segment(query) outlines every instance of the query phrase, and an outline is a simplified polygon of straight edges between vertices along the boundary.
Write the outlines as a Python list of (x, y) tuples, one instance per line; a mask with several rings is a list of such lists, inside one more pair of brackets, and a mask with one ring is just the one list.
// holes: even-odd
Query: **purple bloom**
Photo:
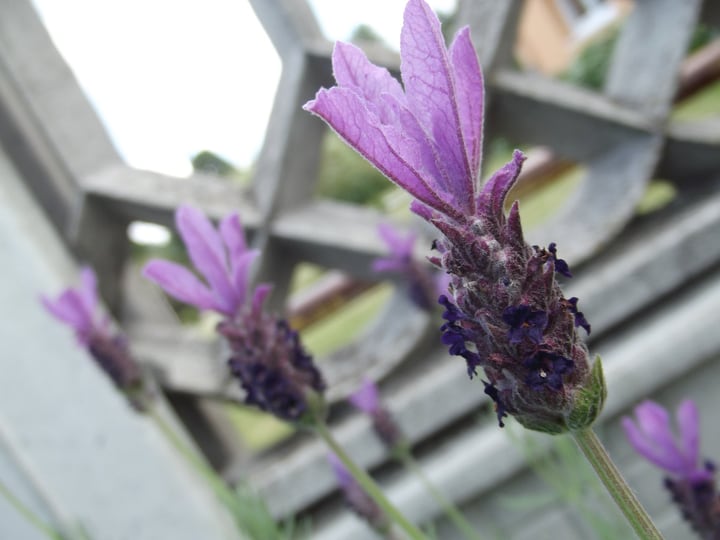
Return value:
[(119, 389), (127, 393), (130, 401), (139, 411), (145, 408), (141, 394), (142, 382), (140, 369), (130, 353), (125, 337), (111, 330), (109, 320), (100, 316), (97, 289), (97, 278), (92, 268), (84, 267), (81, 271), (81, 284), (77, 289), (69, 288), (64, 291), (54, 300), (44, 296), (40, 300), (48, 311), (59, 320), (74, 329), (78, 342), (86, 349)]
[(674, 476), (684, 477), (691, 480), (707, 478), (708, 473), (699, 463), (699, 413), (693, 400), (685, 400), (679, 405), (676, 416), (680, 437), (676, 437), (670, 425), (669, 415), (663, 407), (653, 401), (645, 401), (635, 408), (636, 421), (627, 416), (622, 419), (622, 425), (629, 441), (636, 451), (651, 462)]
[(349, 402), (371, 418), (375, 432), (385, 445), (392, 450), (398, 450), (406, 444), (406, 442), (398, 424), (391, 414), (383, 405), (380, 399), (379, 390), (376, 384), (369, 379), (365, 379), (361, 387), (349, 397)]
[(433, 309), (436, 305), (438, 296), (447, 290), (447, 280), (442, 277), (444, 273), (434, 274), (428, 267), (413, 259), (413, 248), (416, 241), (416, 235), (411, 232), (405, 237), (390, 224), (383, 223), (378, 226), (378, 232), (390, 251), (389, 256), (375, 259), (371, 268), (376, 272), (388, 272), (400, 274), (408, 284), (410, 298), (419, 308), (428, 311)]
[(144, 267), (143, 274), (176, 299), (199, 308), (213, 310), (228, 316), (233, 316), (246, 301), (250, 265), (258, 255), (258, 251), (247, 248), (241, 223), (237, 213), (232, 214), (221, 220), (218, 231), (201, 211), (185, 204), (177, 209), (175, 217), (177, 228), (186, 247), (191, 261), (195, 267), (205, 279), (206, 284), (199, 280), (195, 275), (182, 265), (166, 260), (152, 260)]
[(548, 316), (546, 312), (541, 310), (533, 310), (528, 304), (522, 304), (518, 306), (510, 306), (505, 309), (502, 316), (503, 321), (507, 323), (510, 327), (508, 331), (508, 339), (511, 344), (518, 344), (528, 340), (536, 344), (541, 343), (544, 331), (548, 321)]
[(357, 482), (336, 454), (328, 453), (327, 459), (333, 471), (344, 496), (346, 504), (359, 516), (364, 519), (377, 531), (383, 533), (387, 533), (390, 528), (390, 523), (386, 515), (382, 510)]
[(622, 425), (630, 443), (637, 452), (649, 461), (669, 474), (663, 482), (684, 517), (701, 538), (714, 539), (720, 537), (720, 503), (714, 479), (715, 467), (710, 461), (700, 465), (699, 442), (699, 413), (693, 400), (685, 400), (678, 407), (676, 414), (679, 437), (673, 432), (667, 411), (660, 405), (651, 401), (645, 401), (635, 408), (636, 421), (628, 417), (622, 418)]
[(233, 375), (237, 377), (246, 393), (246, 402), (287, 421), (300, 421), (310, 406), (310, 394), (323, 394), (325, 384), (311, 357), (305, 351), (296, 332), (290, 328), (286, 321), (263, 311), (264, 302), (272, 287), (264, 284), (258, 286), (249, 294), (249, 271), (251, 263), (259, 253), (255, 250), (248, 249), (239, 216), (235, 213), (223, 218), (217, 231), (201, 211), (189, 206), (180, 206), (176, 212), (176, 222), (193, 264), (205, 278), (207, 284), (202, 282), (190, 271), (177, 263), (163, 260), (152, 260), (143, 268), (144, 275), (161, 286), (171, 296), (202, 309), (210, 309), (226, 316), (216, 329), (227, 340), (232, 352), (228, 365)]
[(558, 258), (554, 243), (547, 250), (530, 246), (524, 241), (517, 202), (505, 214), (505, 199), (518, 178), (524, 157), (519, 151), (480, 188), (478, 180), (481, 157), (484, 91), (482, 74), (467, 28), (461, 29), (446, 50), (437, 17), (423, 0), (408, 0), (400, 42), (402, 86), (384, 69), (374, 66), (358, 48), (338, 42), (333, 53), (333, 69), (338, 86), (321, 90), (304, 108), (325, 120), (349, 145), (415, 198), (410, 209), (433, 225), (444, 235), (433, 244), (439, 254), (429, 259), (451, 276), (447, 293), (438, 299), (445, 308), (442, 341), (450, 347), (450, 353), (464, 357), (471, 377), (482, 366), (498, 410), (514, 415), (525, 427), (551, 433), (582, 429), (593, 422), (604, 402), (605, 390), (600, 361), (591, 363), (586, 346), (580, 339), (575, 325), (589, 329), (589, 324), (563, 296), (554, 274), (570, 275), (566, 262)]

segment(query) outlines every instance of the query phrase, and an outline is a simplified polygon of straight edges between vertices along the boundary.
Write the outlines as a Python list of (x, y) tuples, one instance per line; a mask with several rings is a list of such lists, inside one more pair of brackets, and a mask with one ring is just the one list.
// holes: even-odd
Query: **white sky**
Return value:
[[(34, 0), (57, 47), (70, 65), (126, 161), (132, 166), (182, 176), (191, 172), (190, 158), (199, 151), (210, 150), (239, 166), (248, 166), (260, 150), (281, 67), (279, 59), (247, 0), (39, 0)], [(310, 0), (323, 30), (330, 39), (346, 39), (359, 23), (369, 24), (389, 45), (397, 47), (405, 0)], [(438, 11), (448, 12), (455, 8), (456, 0), (429, 0), (429, 4)]]

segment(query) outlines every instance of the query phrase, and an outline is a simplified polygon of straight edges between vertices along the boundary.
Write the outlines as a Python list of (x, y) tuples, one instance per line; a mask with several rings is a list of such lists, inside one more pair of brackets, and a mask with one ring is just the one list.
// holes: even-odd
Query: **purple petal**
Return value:
[(245, 303), (249, 282), (250, 268), (252, 264), (260, 254), (260, 250), (249, 250), (238, 256), (234, 264), (233, 275), (233, 282), (238, 298), (239, 306)]
[(399, 82), (386, 69), (373, 65), (362, 50), (354, 45), (337, 41), (334, 48), (332, 57), (333, 71), (338, 86), (345, 87), (353, 90), (357, 93), (366, 101), (371, 104), (378, 103), (382, 94), (389, 94), (405, 105), (406, 100), (403, 90)]
[(483, 108), (484, 104), (484, 87), (481, 69), (476, 52), (470, 38), (470, 30), (466, 27), (459, 31), (449, 49), (455, 84), (461, 131), (467, 160), (470, 165), (471, 178), (474, 184), (478, 180), (482, 147)]
[(621, 422), (627, 438), (630, 443), (637, 452), (649, 461), (667, 471), (672, 473), (681, 474), (685, 471), (685, 467), (677, 461), (677, 457), (667, 454), (664, 449), (660, 449), (655, 445), (655, 441), (649, 440), (646, 435), (638, 428), (633, 420), (628, 417), (624, 417)]
[(264, 301), (271, 292), (273, 287), (271, 284), (259, 284), (255, 289), (252, 300), (251, 307), (252, 313), (257, 315), (261, 312)]
[(688, 399), (683, 401), (679, 406), (676, 415), (680, 433), (681, 449), (686, 458), (688, 464), (695, 468), (699, 459), (699, 413), (696, 405), (693, 401)]
[[(358, 152), (388, 178), (413, 195), (423, 203), (444, 212), (448, 210), (447, 205), (429, 188), (427, 183), (420, 175), (419, 171), (413, 169), (393, 145), (396, 141), (390, 141), (384, 130), (387, 126), (383, 126), (376, 114), (372, 113), (359, 95), (350, 89), (335, 87), (328, 90), (322, 88), (314, 99), (304, 105), (304, 109), (320, 117), (327, 122), (346, 143)], [(390, 137), (398, 137), (397, 132), (393, 131)]]
[(221, 238), (226, 248), (228, 253), (231, 271), (234, 271), (236, 261), (247, 251), (247, 246), (244, 232), (239, 215), (235, 212), (225, 217), (220, 221), (219, 228)]
[(54, 316), (59, 320), (69, 325), (79, 334), (87, 334), (93, 329), (93, 314), (87, 312), (85, 304), (78, 292), (72, 289), (67, 289), (54, 301), (46, 297), (41, 297), (41, 301), (44, 307)]
[(180, 301), (193, 305), (201, 309), (212, 309), (232, 316), (234, 312), (229, 306), (221, 303), (216, 297), (196, 276), (183, 266), (170, 261), (156, 259), (148, 262), (144, 267), (142, 272), (144, 276), (158, 284), (166, 293)]
[(365, 378), (361, 387), (348, 398), (349, 402), (357, 408), (367, 414), (371, 414), (378, 409), (379, 403), (379, 391), (377, 385), (372, 380)]
[(236, 301), (238, 306), (243, 304), (246, 297), (249, 278), (249, 267), (259, 254), (258, 250), (248, 250), (242, 225), (238, 214), (234, 213), (221, 219), (219, 230), (224, 243), (227, 249), (230, 262), (231, 284), (236, 296)]
[(378, 258), (373, 261), (371, 267), (374, 272), (397, 272), (405, 270), (407, 264), (395, 258)]
[(470, 167), (465, 155), (460, 126), (460, 113), (455, 92), (452, 70), (437, 17), (423, 0), (410, 0), (406, 6), (401, 37), (401, 72), (409, 106), (427, 133), (431, 134), (437, 147), (437, 154), (442, 155), (444, 165), (453, 184), (451, 190), (465, 213), (472, 213), (474, 190)]
[(386, 223), (382, 223), (378, 225), (378, 233), (390, 250), (392, 254), (399, 258), (406, 257), (411, 257), (413, 253), (413, 249), (417, 236), (411, 231), (406, 235), (402, 235), (393, 225)]
[(520, 173), (525, 157), (521, 151), (515, 150), (511, 161), (495, 172), (487, 182), (478, 196), (477, 205), (477, 210), (478, 215), (484, 214), (495, 215), (502, 213), (506, 197), (510, 190), (514, 185)]
[(92, 320), (98, 306), (97, 285), (97, 277), (93, 269), (88, 266), (83, 266), (80, 273), (81, 284), (78, 290), (78, 293), (83, 304), (85, 311)]
[(237, 296), (229, 278), (228, 265), (220, 236), (206, 216), (197, 209), (187, 205), (183, 205), (176, 210), (176, 224), (184, 242), (191, 260), (193, 264), (207, 280), (223, 307), (223, 312), (233, 312), (239, 305)]

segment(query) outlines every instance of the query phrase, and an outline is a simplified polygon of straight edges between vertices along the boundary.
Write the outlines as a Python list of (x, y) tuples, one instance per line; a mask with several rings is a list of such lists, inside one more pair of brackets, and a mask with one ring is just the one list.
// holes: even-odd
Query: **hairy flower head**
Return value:
[(482, 140), (484, 90), (482, 73), (467, 27), (460, 30), (446, 49), (437, 17), (423, 0), (408, 0), (401, 37), (401, 84), (385, 69), (372, 65), (360, 48), (338, 42), (333, 53), (333, 68), (337, 85), (320, 91), (304, 108), (322, 118), (351, 146), (394, 182), (415, 197), (410, 209), (441, 231), (442, 236), (435, 244), (439, 254), (430, 260), (450, 275), (449, 292), (439, 299), (445, 309), (442, 339), (452, 354), (464, 356), (471, 377), (482, 367), (488, 380), (484, 390), (496, 403), (499, 421), (509, 413), (527, 427), (551, 433), (583, 428), (593, 422), (603, 405), (605, 389), (599, 360), (592, 365), (577, 328), (591, 329), (576, 303), (563, 298), (555, 274), (571, 275), (566, 262), (558, 258), (555, 244), (545, 249), (528, 245), (524, 240), (517, 201), (505, 214), (505, 201), (520, 172), (524, 157), (519, 151), (480, 188), (479, 180)]

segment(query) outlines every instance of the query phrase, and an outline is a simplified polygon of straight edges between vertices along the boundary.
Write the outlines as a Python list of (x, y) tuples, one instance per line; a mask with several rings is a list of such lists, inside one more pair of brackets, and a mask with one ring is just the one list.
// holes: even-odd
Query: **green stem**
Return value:
[(416, 475), (430, 495), (432, 496), (448, 517), (467, 540), (480, 540), (480, 536), (455, 505), (442, 493), (437, 489), (424, 472), (422, 468), (413, 457), (408, 450), (402, 450), (397, 453), (398, 460), (409, 470)]
[(50, 526), (47, 524), (19, 499), (18, 499), (4, 483), (0, 481), (0, 492), (8, 502), (12, 506), (30, 523), (37, 529), (49, 538), (53, 540), (62, 540), (62, 536)]
[(597, 436), (590, 427), (584, 430), (572, 433), (576, 442), (594, 469), (622, 512), (635, 531), (638, 537), (644, 540), (663, 540), (662, 536), (641, 504), (624, 479)]
[(238, 498), (234, 492), (202, 458), (186, 443), (168, 423), (165, 419), (160, 416), (156, 410), (152, 408), (148, 410), (148, 414), (154, 421), (158, 427), (168, 440), (187, 461), (203, 478), (208, 484), (216, 496), (229, 510), (233, 511), (238, 503)]
[(356, 481), (384, 512), (404, 530), (410, 538), (417, 540), (427, 540), (424, 534), (407, 519), (387, 498), (371, 477), (354, 462), (346, 452), (333, 437), (326, 425), (322, 420), (317, 420), (312, 426), (316, 433), (321, 437), (336, 456), (340, 459)]

